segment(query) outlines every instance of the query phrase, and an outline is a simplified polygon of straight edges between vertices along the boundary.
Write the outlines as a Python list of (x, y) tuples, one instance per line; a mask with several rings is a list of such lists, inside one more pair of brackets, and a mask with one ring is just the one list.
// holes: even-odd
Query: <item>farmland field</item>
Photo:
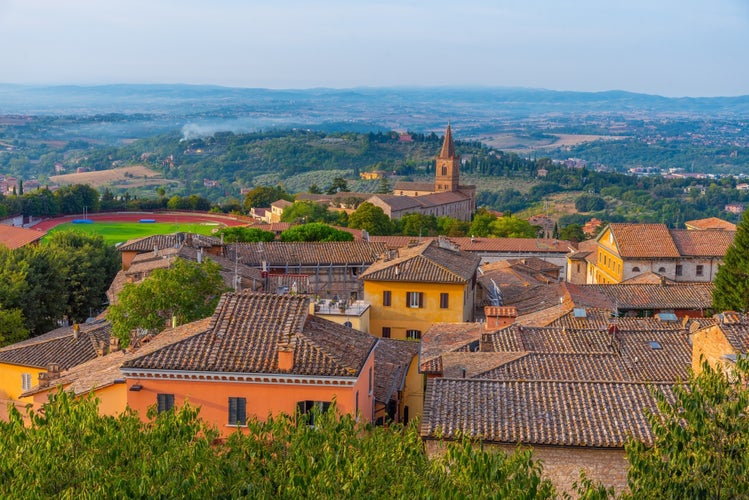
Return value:
[(176, 232), (189, 232), (208, 235), (223, 226), (217, 223), (200, 223), (196, 222), (186, 223), (150, 223), (128, 222), (95, 222), (91, 224), (76, 224), (69, 222), (55, 226), (49, 230), (45, 238), (57, 231), (70, 230), (80, 231), (92, 234), (101, 234), (107, 244), (115, 244), (137, 238), (158, 234), (170, 234)]
[(87, 184), (95, 188), (104, 186), (121, 187), (137, 187), (149, 185), (164, 184), (172, 182), (162, 178), (161, 174), (141, 165), (124, 167), (107, 170), (87, 172), (50, 176), (50, 181), (56, 184), (64, 185), (69, 184)]

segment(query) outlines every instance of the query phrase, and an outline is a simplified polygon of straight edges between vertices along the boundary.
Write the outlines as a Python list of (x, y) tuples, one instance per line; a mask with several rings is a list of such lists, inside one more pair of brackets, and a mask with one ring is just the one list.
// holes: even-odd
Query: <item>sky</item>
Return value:
[(429, 86), (522, 87), (578, 91), (622, 90), (667, 96), (724, 96), (749, 95), (749, 0), (350, 0), (0, 0), (0, 83), (43, 84), (179, 83), (279, 89)]

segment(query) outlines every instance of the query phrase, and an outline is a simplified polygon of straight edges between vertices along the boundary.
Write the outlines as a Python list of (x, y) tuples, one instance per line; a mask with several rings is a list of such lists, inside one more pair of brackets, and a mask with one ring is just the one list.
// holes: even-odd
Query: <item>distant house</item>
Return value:
[(202, 249), (207, 253), (218, 256), (223, 254), (224, 250), (224, 246), (222, 240), (214, 237), (190, 233), (180, 232), (166, 235), (155, 235), (131, 240), (117, 247), (117, 251), (121, 254), (122, 264), (122, 269), (127, 270), (137, 255), (145, 253), (152, 253), (156, 256), (165, 249), (176, 248), (184, 246), (196, 249)]
[(293, 202), (281, 199), (276, 201), (271, 204), (270, 217), (270, 222), (272, 223), (281, 221), (281, 217), (285, 209), (293, 205)]
[(310, 300), (301, 296), (249, 293), (226, 293), (222, 298), (206, 331), (124, 362), (122, 368), (128, 390), (128, 405), (145, 417), (147, 408), (156, 404), (159, 411), (166, 411), (187, 401), (201, 407), (201, 417), (218, 427), (223, 435), (244, 427), (248, 417), (253, 416), (263, 419), (270, 415), (306, 413), (316, 407), (325, 412), (334, 400), (338, 412), (356, 416), (365, 422), (373, 422), (375, 407), (375, 347), (378, 339), (367, 334), (309, 315)]
[(725, 205), (724, 208), (725, 211), (731, 213), (739, 215), (744, 212), (745, 206), (746, 205), (739, 203), (731, 203)]
[(46, 232), (5, 225), (0, 224), (0, 246), (4, 246), (9, 249), (15, 249), (29, 245), (38, 245), (40, 240), (46, 235)]
[(692, 335), (693, 350), (692, 363), (692, 369), (697, 373), (701, 372), (703, 360), (707, 362), (714, 367), (719, 367), (729, 371), (733, 368), (738, 357), (749, 355), (749, 315), (729, 311), (714, 315), (715, 322), (695, 331)]
[(737, 227), (736, 224), (714, 217), (710, 217), (708, 218), (686, 221), (685, 224), (686, 229), (691, 230), (719, 230), (736, 231)]

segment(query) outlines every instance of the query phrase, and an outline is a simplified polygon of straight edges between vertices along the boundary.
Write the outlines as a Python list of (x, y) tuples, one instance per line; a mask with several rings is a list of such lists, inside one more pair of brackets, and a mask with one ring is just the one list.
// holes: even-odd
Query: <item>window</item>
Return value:
[(228, 409), (229, 413), (228, 418), (228, 424), (239, 426), (246, 425), (246, 398), (233, 397), (229, 397), (229, 404)]
[(696, 276), (703, 276), (704, 272), (704, 266), (702, 265), (697, 265), (696, 268)]
[(446, 176), (447, 174), (447, 166), (445, 165), (443, 165), (441, 170), (442, 172), (442, 174), (440, 175)]
[(391, 336), (391, 328), (389, 327), (382, 327), (382, 338), (390, 338)]
[(421, 331), (419, 330), (406, 330), (406, 337), (409, 339), (420, 339), (421, 337)]
[(682, 276), (683, 272), (683, 270), (682, 265), (678, 264), (676, 266), (675, 272), (676, 276)]
[(383, 306), (391, 306), (391, 291), (387, 290), (383, 292)]
[(359, 391), (356, 391), (355, 396), (355, 417), (358, 421), (359, 413)]
[(419, 308), (423, 307), (423, 292), (407, 292), (406, 295), (407, 302), (407, 306), (411, 308)]
[(440, 308), (444, 309), (448, 308), (449, 299), (447, 298), (449, 297), (448, 293), (440, 293)]
[(632, 268), (632, 272), (640, 272), (640, 268), (636, 266)]
[(23, 373), (21, 374), (22, 378), (22, 391), (27, 391), (31, 389), (32, 385), (32, 375), (29, 373)]
[(308, 419), (307, 422), (310, 426), (314, 426), (315, 415), (327, 412), (331, 404), (330, 402), (322, 401), (315, 401), (307, 400), (297, 402), (297, 411), (299, 416), (304, 416)]
[(368, 379), (368, 385), (369, 395), (371, 396), (373, 392), (373, 368), (371, 367), (369, 368)]
[(664, 267), (660, 267), (658, 270), (658, 273), (665, 273), (666, 271)]
[(174, 394), (165, 394), (159, 393), (161, 394), (157, 394), (157, 407), (158, 413), (160, 413), (171, 410), (174, 406)]

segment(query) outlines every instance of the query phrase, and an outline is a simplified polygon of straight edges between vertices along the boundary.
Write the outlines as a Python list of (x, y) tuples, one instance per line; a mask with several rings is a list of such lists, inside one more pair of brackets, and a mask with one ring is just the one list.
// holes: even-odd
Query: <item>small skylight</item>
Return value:
[(658, 350), (663, 348), (662, 347), (660, 343), (656, 341), (649, 341), (648, 343), (650, 347), (654, 350)]
[(658, 314), (658, 318), (662, 321), (667, 322), (675, 321), (674, 322), (678, 320), (677, 316), (672, 312), (662, 312)]
[(574, 307), (573, 312), (575, 318), (586, 318), (587, 316), (586, 309), (584, 308), (575, 308)]

